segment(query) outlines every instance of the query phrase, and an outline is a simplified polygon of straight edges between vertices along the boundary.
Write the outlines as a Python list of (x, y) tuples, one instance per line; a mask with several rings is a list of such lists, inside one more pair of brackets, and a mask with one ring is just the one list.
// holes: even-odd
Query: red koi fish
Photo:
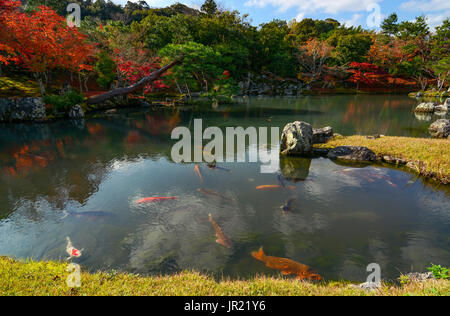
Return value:
[(137, 204), (148, 203), (156, 202), (161, 201), (172, 200), (176, 200), (179, 198), (175, 197), (147, 197), (149, 198), (144, 198), (139, 200), (136, 202)]
[(199, 177), (201, 182), (203, 182), (203, 177), (201, 173), (199, 165), (196, 165), (194, 169), (194, 170), (197, 174)]
[(295, 275), (298, 280), (302, 280), (306, 279), (313, 280), (321, 280), (322, 278), (319, 274), (306, 265), (299, 263), (289, 259), (269, 256), (266, 255), (263, 250), (262, 246), (259, 251), (250, 253), (254, 258), (264, 263), (268, 267), (273, 269), (282, 271), (283, 275)]
[(75, 257), (76, 258), (82, 257), (81, 256), (82, 254), (80, 250), (79, 250), (74, 247), (73, 246), (71, 241), (69, 237), (66, 237), (67, 242), (66, 251), (70, 257), (65, 260), (69, 260)]

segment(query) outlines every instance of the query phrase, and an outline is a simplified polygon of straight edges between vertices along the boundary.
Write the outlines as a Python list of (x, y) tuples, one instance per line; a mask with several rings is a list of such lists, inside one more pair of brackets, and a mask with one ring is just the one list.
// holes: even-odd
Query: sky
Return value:
[[(360, 25), (367, 29), (377, 29), (382, 19), (395, 11), (398, 15), (400, 20), (412, 20), (417, 16), (424, 14), (428, 17), (428, 22), (430, 26), (434, 27), (442, 23), (445, 18), (450, 17), (450, 0), (337, 0), (217, 0), (217, 2), (222, 8), (230, 10), (237, 10), (242, 14), (249, 14), (249, 19), (252, 24), (256, 25), (276, 19), (290, 20), (295, 19), (300, 20), (304, 18), (322, 19), (333, 18), (349, 26), (356, 26)], [(203, 0), (146, 0), (151, 7), (164, 7), (175, 3), (180, 2), (191, 7), (198, 8), (202, 5)], [(125, 5), (127, 0), (113, 0), (113, 2)]]

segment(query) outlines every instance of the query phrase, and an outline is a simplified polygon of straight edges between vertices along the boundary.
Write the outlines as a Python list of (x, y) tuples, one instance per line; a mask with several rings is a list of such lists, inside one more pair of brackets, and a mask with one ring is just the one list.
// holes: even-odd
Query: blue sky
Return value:
[[(428, 16), (429, 20), (429, 24), (433, 27), (440, 24), (444, 19), (450, 16), (450, 0), (402, 0), (398, 1), (386, 0), (218, 0), (219, 5), (226, 9), (238, 9), (242, 14), (248, 13), (253, 25), (257, 25), (277, 18), (287, 20), (307, 18), (322, 19), (330, 17), (348, 25), (361, 25), (365, 28), (375, 28), (381, 19), (395, 11), (399, 16), (400, 20), (410, 20), (419, 15), (424, 14)], [(204, 0), (147, 0), (148, 4), (153, 7), (160, 7), (169, 5), (178, 2), (194, 7), (199, 8)], [(112, 0), (117, 3), (125, 4), (128, 0)]]

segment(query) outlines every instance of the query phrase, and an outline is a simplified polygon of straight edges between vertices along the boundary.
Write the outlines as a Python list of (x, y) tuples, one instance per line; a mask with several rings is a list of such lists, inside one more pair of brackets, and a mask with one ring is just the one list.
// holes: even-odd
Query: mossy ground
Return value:
[(10, 97), (36, 97), (40, 96), (40, 90), (38, 84), (34, 81), (28, 78), (20, 76), (11, 77), (1, 76), (0, 79), (0, 96), (5, 98)]
[(73, 289), (67, 287), (66, 281), (70, 273), (66, 271), (68, 264), (64, 262), (37, 262), (29, 261), (23, 262), (3, 257), (0, 261), (0, 295), (14, 295), (25, 296), (32, 295), (45, 296), (49, 295), (56, 296), (130, 296), (272, 296), (404, 296), (417, 295), (444, 296), (450, 295), (450, 281), (440, 280), (432, 280), (420, 283), (412, 282), (399, 286), (384, 284), (379, 290), (367, 291), (354, 288), (349, 282), (323, 282), (319, 283), (299, 282), (294, 279), (259, 277), (249, 280), (224, 280), (217, 282), (212, 277), (193, 272), (185, 272), (170, 276), (141, 276), (129, 274), (99, 272), (93, 274), (82, 272), (81, 281), (81, 287)]
[(340, 137), (334, 138), (324, 145), (317, 145), (317, 147), (328, 148), (332, 148), (340, 146), (363, 146), (370, 149), (379, 156), (387, 155), (414, 163), (414, 170), (424, 176), (432, 178), (444, 184), (450, 184), (450, 141), (446, 139), (433, 139), (385, 136), (377, 139), (370, 139), (365, 136), (356, 136)]

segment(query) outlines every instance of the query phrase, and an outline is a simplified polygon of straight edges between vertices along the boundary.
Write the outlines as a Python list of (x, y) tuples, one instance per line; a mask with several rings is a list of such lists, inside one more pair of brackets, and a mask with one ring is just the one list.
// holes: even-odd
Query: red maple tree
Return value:
[[(118, 49), (116, 49), (115, 54), (115, 60), (117, 67), (117, 69), (122, 79), (123, 83), (130, 85), (134, 84), (143, 78), (149, 76), (153, 72), (160, 68), (161, 64), (161, 59), (158, 57), (153, 57), (149, 59), (148, 55), (146, 51), (142, 49), (137, 49), (135, 56), (127, 56), (122, 52)], [(144, 87), (144, 94), (152, 92), (155, 89), (168, 88), (162, 80), (157, 80), (150, 83)]]
[(77, 28), (72, 28), (67, 25), (65, 19), (50, 8), (45, 6), (38, 7), (36, 11), (29, 13), (23, 11), (20, 6), (20, 1), (6, 0), (0, 0), (0, 46), (0, 63), (6, 64), (13, 62), (34, 74), (40, 86), (42, 94), (45, 94), (43, 79), (49, 70), (60, 69), (76, 73), (92, 69), (91, 63), (95, 52), (95, 46), (87, 42), (87, 36), (79, 32)]

